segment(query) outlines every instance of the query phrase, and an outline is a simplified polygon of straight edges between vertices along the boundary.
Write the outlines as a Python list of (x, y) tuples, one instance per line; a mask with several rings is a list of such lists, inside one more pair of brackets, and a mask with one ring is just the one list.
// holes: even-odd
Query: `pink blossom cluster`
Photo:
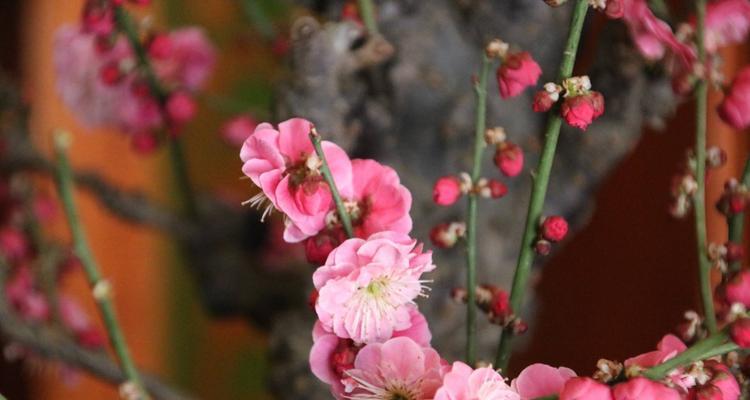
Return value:
[[(52, 324), (54, 314), (59, 315), (61, 323), (79, 345), (91, 349), (100, 349), (105, 343), (106, 338), (100, 328), (96, 326), (75, 298), (60, 292), (53, 301), (50, 293), (46, 291), (33, 266), (40, 263), (40, 250), (29, 231), (34, 225), (51, 223), (58, 211), (51, 197), (39, 194), (32, 196), (17, 191), (5, 180), (0, 180), (0, 257), (5, 265), (2, 266), (6, 275), (3, 290), (4, 299), (20, 320), (32, 325)], [(71, 254), (64, 254), (55, 267), (56, 274), (50, 277), (56, 286), (78, 267), (78, 260)], [(35, 357), (33, 350), (14, 344), (12, 353), (16, 357)], [(31, 202), (30, 207), (23, 202)]]
[[(185, 28), (166, 33), (148, 31), (139, 49), (135, 49), (115, 17), (118, 8), (122, 8), (122, 1), (108, 0), (87, 0), (81, 20), (77, 24), (60, 27), (55, 36), (53, 59), (57, 76), (57, 88), (62, 100), (82, 123), (89, 127), (110, 127), (118, 129), (129, 135), (135, 151), (146, 152), (153, 150), (165, 134), (178, 135), (184, 125), (195, 116), (198, 109), (192, 94), (202, 87), (213, 68), (216, 56), (214, 49), (200, 28)], [(143, 65), (148, 61), (150, 70)]]

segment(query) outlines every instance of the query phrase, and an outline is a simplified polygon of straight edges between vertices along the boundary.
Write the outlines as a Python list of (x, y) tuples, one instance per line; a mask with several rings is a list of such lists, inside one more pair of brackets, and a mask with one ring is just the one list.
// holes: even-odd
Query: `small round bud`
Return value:
[(187, 92), (179, 91), (170, 95), (166, 104), (166, 111), (171, 121), (179, 125), (186, 123), (194, 117), (197, 110), (197, 105), (191, 96)]
[(432, 228), (430, 232), (430, 238), (432, 243), (439, 248), (451, 248), (459, 241), (457, 240), (465, 235), (466, 227), (464, 223), (460, 222), (452, 222), (448, 223), (441, 223)]
[(488, 187), (490, 191), (490, 196), (495, 199), (498, 199), (503, 197), (507, 194), (508, 190), (507, 186), (502, 182), (493, 179), (488, 181)]
[(545, 239), (551, 242), (558, 242), (564, 239), (567, 234), (568, 230), (568, 224), (564, 218), (560, 216), (551, 216), (546, 218), (545, 218), (541, 225), (541, 236)]
[(171, 38), (167, 35), (163, 34), (154, 34), (151, 38), (148, 44), (148, 53), (151, 57), (155, 59), (162, 60), (167, 58), (171, 55), (172, 51), (172, 42)]
[(504, 127), (494, 127), (492, 128), (488, 128), (485, 132), (484, 138), (486, 143), (489, 145), (496, 145), (505, 141), (507, 136)]
[(452, 205), (459, 199), (462, 194), (461, 183), (456, 177), (450, 176), (446, 176), (437, 180), (433, 188), (433, 200), (437, 205), (446, 206)]
[(726, 163), (727, 159), (727, 155), (725, 151), (721, 148), (717, 146), (713, 146), (706, 149), (706, 166), (709, 168), (718, 168), (722, 166)]
[(539, 255), (544, 256), (548, 255), (551, 251), (552, 245), (549, 241), (542, 239), (540, 239), (535, 243), (534, 247), (534, 251)]
[(149, 154), (154, 152), (159, 145), (159, 141), (157, 137), (153, 132), (149, 131), (139, 131), (134, 133), (131, 137), (131, 147), (136, 153), (143, 154)]
[(498, 168), (502, 174), (508, 177), (514, 177), (520, 174), (523, 168), (524, 162), (524, 157), (523, 150), (517, 145), (509, 141), (506, 141), (498, 145), (493, 159), (494, 163)]
[(742, 245), (737, 243), (731, 242), (725, 242), (726, 252), (726, 259), (728, 262), (741, 261), (744, 256), (744, 249)]
[(112, 292), (112, 287), (109, 281), (104, 279), (100, 279), (94, 286), (92, 290), (92, 294), (94, 298), (98, 301), (103, 301), (111, 298)]
[(105, 85), (109, 86), (113, 86), (121, 82), (124, 75), (118, 63), (114, 61), (102, 65), (99, 71), (99, 75), (101, 80)]

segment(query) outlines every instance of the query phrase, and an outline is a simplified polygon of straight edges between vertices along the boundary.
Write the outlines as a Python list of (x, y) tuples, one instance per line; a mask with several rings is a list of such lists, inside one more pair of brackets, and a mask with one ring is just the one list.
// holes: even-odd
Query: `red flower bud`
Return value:
[(731, 326), (730, 331), (730, 335), (732, 339), (736, 344), (742, 348), (750, 348), (750, 318), (743, 317), (734, 321)]
[(464, 235), (466, 229), (465, 224), (458, 222), (453, 222), (449, 223), (441, 223), (432, 228), (430, 232), (430, 238), (432, 243), (439, 248), (451, 248), (457, 243), (458, 239)]
[(535, 94), (533, 103), (532, 108), (534, 112), (546, 112), (550, 110), (556, 101), (550, 93), (545, 90), (540, 90)]
[(740, 130), (750, 127), (750, 67), (745, 67), (737, 74), (718, 109), (719, 116), (728, 124), (734, 128)]
[(503, 290), (498, 289), (498, 290), (493, 291), (492, 297), (489, 308), (490, 318), (492, 320), (495, 322), (503, 323), (507, 317), (513, 314), (513, 312), (509, 301), (509, 297), (507, 292)]
[(433, 201), (437, 204), (443, 206), (448, 206), (454, 204), (462, 194), (460, 181), (456, 177), (450, 176), (439, 178), (436, 182), (433, 189)]
[(512, 53), (506, 56), (501, 65), (496, 72), (496, 76), (501, 97), (505, 99), (519, 95), (525, 89), (530, 86), (535, 85), (542, 73), (540, 66), (536, 63), (528, 52), (521, 52), (517, 53)]
[(100, 69), (99, 74), (101, 79), (104, 84), (109, 86), (113, 86), (117, 84), (121, 81), (124, 76), (120, 68), (119, 63), (113, 61), (103, 65)]
[(183, 91), (179, 91), (170, 95), (166, 104), (166, 111), (171, 121), (179, 125), (183, 124), (193, 118), (197, 110), (197, 106), (195, 102), (189, 94)]
[(140, 131), (135, 133), (131, 137), (131, 146), (133, 150), (137, 153), (142, 154), (150, 154), (158, 147), (159, 141), (155, 134), (149, 131)]
[(727, 250), (726, 257), (727, 262), (741, 261), (744, 256), (744, 249), (742, 245), (737, 243), (731, 242), (725, 242), (725, 246)]
[(165, 59), (169, 57), (172, 51), (172, 41), (170, 37), (164, 34), (157, 34), (150, 38), (148, 45), (148, 52), (151, 57), (155, 59)]
[(568, 224), (564, 218), (560, 216), (551, 216), (546, 218), (545, 218), (541, 226), (541, 234), (543, 238), (551, 242), (558, 242), (562, 240), (566, 235), (568, 231)]
[(17, 229), (11, 227), (7, 227), (0, 230), (0, 254), (11, 262), (20, 260), (28, 255), (30, 250), (28, 242), (23, 232)]
[(305, 242), (305, 254), (308, 262), (316, 266), (319, 266), (325, 263), (330, 252), (346, 239), (344, 232), (340, 229), (324, 231), (313, 237), (308, 238)]
[(513, 177), (519, 175), (523, 168), (524, 160), (524, 155), (522, 149), (517, 145), (509, 141), (506, 141), (498, 145), (493, 160), (495, 164), (504, 176)]
[(496, 199), (504, 197), (507, 194), (508, 190), (507, 186), (503, 183), (497, 180), (489, 180), (488, 184), (489, 190), (490, 188), (491, 197)]
[(535, 244), (534, 247), (534, 251), (538, 254), (542, 256), (544, 256), (548, 255), (551, 251), (552, 245), (549, 241), (543, 239), (539, 239)]
[(561, 114), (567, 124), (585, 131), (590, 124), (597, 118), (603, 114), (604, 110), (604, 98), (599, 92), (591, 91), (586, 94), (566, 98), (561, 107)]
[(625, 9), (624, 0), (607, 0), (607, 4), (604, 12), (606, 16), (612, 19), (618, 19), (624, 16)]

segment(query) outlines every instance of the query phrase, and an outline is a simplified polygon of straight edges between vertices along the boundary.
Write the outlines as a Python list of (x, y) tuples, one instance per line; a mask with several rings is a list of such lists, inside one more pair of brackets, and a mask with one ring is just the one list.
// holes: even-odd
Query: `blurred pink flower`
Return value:
[(353, 400), (388, 399), (423, 400), (432, 399), (436, 391), (441, 384), (444, 372), (444, 363), (437, 352), (431, 348), (421, 346), (409, 338), (405, 337), (399, 337), (388, 340), (384, 343), (377, 343), (369, 344), (360, 350), (356, 357), (353, 369), (346, 371), (345, 386), (346, 398)]
[(89, 317), (76, 301), (72, 298), (68, 296), (60, 296), (58, 299), (58, 305), (63, 324), (72, 331), (79, 343), (84, 346), (92, 348), (97, 348), (103, 346), (105, 342), (105, 338), (101, 331), (92, 323)]
[(488, 367), (473, 369), (469, 366), (461, 362), (454, 362), (449, 372), (445, 374), (442, 385), (435, 394), (434, 400), (451, 400), (464, 399), (469, 400), (480, 399), (503, 400), (520, 400), (521, 396), (505, 382), (505, 380), (498, 372), (493, 369)]
[(566, 382), (570, 379), (576, 376), (575, 372), (569, 368), (563, 367), (556, 368), (545, 364), (537, 363), (529, 366), (522, 370), (518, 377), (511, 382), (511, 386), (519, 393), (521, 400), (533, 399), (546, 396), (557, 395), (561, 392)]
[(168, 35), (170, 43), (167, 57), (160, 57), (152, 62), (159, 78), (166, 81), (175, 83), (191, 91), (200, 89), (212, 71), (216, 60), (216, 51), (202, 29), (194, 27), (190, 27), (172, 31)]
[(675, 54), (687, 64), (691, 64), (693, 59), (695, 58), (693, 50), (687, 45), (678, 41), (669, 25), (655, 16), (651, 11), (646, 0), (625, 0), (623, 18), (629, 29), (630, 33), (635, 45), (644, 57), (650, 60), (658, 60), (663, 58), (668, 50)]
[(342, 338), (350, 338), (358, 343), (369, 343), (382, 341), (393, 336), (393, 332), (411, 328), (412, 320), (409, 310), (415, 298), (423, 293), (424, 287), (420, 275), (433, 269), (431, 253), (422, 253), (420, 245), (406, 235), (393, 232), (381, 232), (365, 240), (356, 238), (345, 241), (329, 255), (326, 264), (317, 269), (313, 275), (313, 281), (319, 294), (315, 309), (324, 328)]
[(716, 52), (720, 48), (729, 45), (743, 42), (747, 37), (750, 27), (750, 3), (746, 0), (720, 0), (707, 3), (706, 11), (706, 21), (705, 44), (706, 50), (710, 53)]
[(49, 306), (45, 296), (34, 285), (34, 279), (30, 268), (26, 265), (22, 265), (15, 268), (15, 272), (11, 278), (5, 283), (5, 295), (8, 301), (20, 315), (24, 319), (38, 322), (47, 320), (49, 316)]
[(239, 115), (226, 122), (221, 129), (220, 134), (223, 140), (232, 146), (241, 147), (246, 140), (254, 131), (258, 124), (258, 123), (251, 115)]

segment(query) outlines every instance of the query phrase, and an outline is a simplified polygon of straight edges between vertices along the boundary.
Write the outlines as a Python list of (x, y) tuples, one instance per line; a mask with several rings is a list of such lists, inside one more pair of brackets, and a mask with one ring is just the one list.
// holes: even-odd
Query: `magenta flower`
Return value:
[(718, 109), (720, 117), (728, 124), (736, 129), (744, 129), (750, 126), (750, 67), (745, 67), (737, 74)]
[(624, 6), (624, 11), (623, 18), (628, 28), (633, 41), (640, 52), (646, 58), (652, 60), (658, 60), (664, 57), (668, 50), (681, 58), (686, 65), (690, 65), (695, 58), (693, 50), (686, 44), (682, 43), (677, 39), (669, 25), (655, 16), (650, 10), (646, 0), (627, 0)]
[(716, 52), (720, 48), (729, 45), (743, 42), (750, 31), (750, 3), (746, 0), (720, 0), (708, 3), (706, 10), (706, 21), (705, 44), (706, 50), (710, 53)]
[(342, 338), (349, 338), (358, 343), (381, 342), (392, 337), (394, 331), (410, 329), (412, 323), (409, 312), (417, 296), (423, 295), (424, 283), (420, 278), (423, 273), (434, 269), (431, 253), (422, 253), (420, 244), (406, 235), (393, 232), (381, 232), (365, 240), (356, 238), (347, 240), (329, 254), (326, 264), (317, 269), (313, 275), (313, 282), (320, 295), (315, 308), (323, 328)]
[(167, 35), (170, 45), (168, 49), (164, 49), (163, 54), (152, 62), (159, 78), (166, 81), (179, 83), (183, 87), (189, 90), (196, 90), (200, 88), (212, 72), (216, 59), (216, 51), (201, 28), (190, 27), (172, 31)]
[(445, 374), (442, 385), (435, 394), (434, 400), (455, 400), (459, 399), (474, 400), (521, 400), (521, 396), (505, 382), (505, 379), (498, 372), (491, 368), (479, 368), (475, 370), (461, 362), (454, 362), (450, 371)]
[(529, 366), (522, 370), (518, 377), (511, 382), (512, 388), (518, 392), (522, 400), (532, 399), (559, 394), (568, 380), (576, 376), (576, 373), (571, 369), (564, 367), (555, 368), (545, 364), (536, 363)]
[(726, 298), (729, 304), (740, 303), (746, 307), (750, 306), (750, 271), (745, 270), (738, 273), (727, 283), (725, 290)]
[(616, 385), (613, 390), (615, 400), (679, 400), (682, 398), (677, 391), (657, 382), (641, 377), (637, 377), (626, 382)]
[(510, 53), (503, 61), (501, 65), (496, 72), (496, 76), (501, 96), (504, 99), (517, 96), (528, 87), (536, 84), (542, 73), (541, 68), (531, 56), (528, 52)]
[[(288, 217), (284, 238), (287, 242), (298, 242), (315, 235), (326, 226), (326, 217), (333, 208), (333, 203), (330, 190), (320, 172), (321, 162), (315, 153), (308, 136), (313, 125), (308, 121), (297, 117), (279, 124), (278, 131), (269, 123), (260, 123), (252, 134), (244, 143), (239, 156), (244, 163), (242, 170), (263, 192), (249, 201), (251, 204), (261, 206), (268, 200), (264, 216), (271, 211), (271, 204)], [(350, 160), (344, 151), (333, 143), (323, 140), (322, 147), (337, 187), (343, 197), (352, 197), (351, 178), (352, 168)]]
[(559, 396), (559, 400), (612, 400), (613, 396), (611, 388), (605, 384), (588, 377), (575, 377), (568, 380)]
[(388, 399), (417, 400), (427, 400), (433, 398), (442, 381), (445, 367), (444, 361), (434, 349), (421, 346), (408, 337), (399, 337), (388, 340), (384, 343), (377, 343), (369, 344), (360, 350), (354, 363), (354, 368), (346, 371), (345, 385), (346, 399), (357, 400)]

